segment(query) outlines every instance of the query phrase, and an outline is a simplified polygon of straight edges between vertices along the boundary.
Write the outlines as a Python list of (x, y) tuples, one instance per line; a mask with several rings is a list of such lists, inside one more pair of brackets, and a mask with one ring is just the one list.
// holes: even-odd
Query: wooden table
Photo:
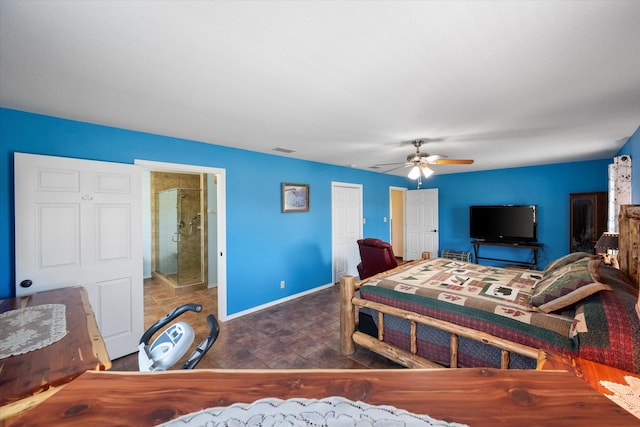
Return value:
[(23, 354), (0, 359), (0, 420), (31, 408), (55, 392), (57, 387), (69, 382), (87, 370), (105, 370), (111, 368), (111, 362), (91, 308), (86, 291), (83, 287), (72, 287), (36, 293), (29, 296), (0, 300), (0, 313), (21, 308), (46, 304), (65, 304), (67, 334), (60, 340), (43, 348)]
[(627, 383), (624, 377), (631, 376), (640, 379), (640, 375), (619, 369), (569, 355), (550, 351), (545, 351), (543, 357), (539, 358), (538, 370), (566, 370), (590, 385), (594, 389), (602, 394), (609, 395), (613, 393), (599, 382), (603, 380), (625, 385)]
[(575, 376), (565, 371), (504, 370), (473, 368), (422, 370), (418, 369), (368, 370), (283, 370), (249, 371), (214, 370), (174, 371), (148, 373), (86, 372), (33, 410), (9, 421), (10, 426), (64, 425), (69, 426), (102, 425), (153, 425), (208, 407), (225, 406), (238, 402), (250, 402), (267, 397), (287, 399), (292, 397), (315, 398), (338, 396), (375, 405), (389, 405), (442, 420), (464, 423), (474, 427), (487, 426), (578, 426), (582, 427), (595, 425), (638, 426), (638, 419), (597, 392)]

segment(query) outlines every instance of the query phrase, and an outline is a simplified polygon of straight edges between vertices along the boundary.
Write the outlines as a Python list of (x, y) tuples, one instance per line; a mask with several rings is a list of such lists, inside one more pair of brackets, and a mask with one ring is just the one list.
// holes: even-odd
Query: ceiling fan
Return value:
[(407, 162), (402, 162), (381, 164), (377, 164), (375, 167), (396, 165), (400, 165), (385, 171), (382, 173), (387, 173), (400, 168), (412, 167), (408, 174), (408, 178), (413, 179), (418, 179), (418, 189), (420, 186), (422, 177), (427, 178), (432, 175), (434, 171), (428, 165), (440, 164), (444, 165), (463, 164), (472, 164), (475, 160), (465, 159), (448, 159), (446, 155), (424, 153), (420, 152), (420, 147), (424, 144), (424, 140), (414, 140), (412, 143), (416, 149), (416, 152), (407, 156)]

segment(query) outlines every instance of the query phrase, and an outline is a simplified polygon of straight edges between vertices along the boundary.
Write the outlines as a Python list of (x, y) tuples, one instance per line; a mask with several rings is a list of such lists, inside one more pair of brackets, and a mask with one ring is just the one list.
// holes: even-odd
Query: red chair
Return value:
[(384, 271), (394, 268), (398, 265), (391, 244), (375, 238), (365, 238), (357, 241), (359, 248), (361, 261), (357, 266), (359, 274), (361, 280)]

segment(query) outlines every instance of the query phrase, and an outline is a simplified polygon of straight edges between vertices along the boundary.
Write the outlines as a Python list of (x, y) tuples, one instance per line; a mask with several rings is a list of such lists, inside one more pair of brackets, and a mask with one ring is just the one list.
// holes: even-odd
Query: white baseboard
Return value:
[(299, 298), (303, 296), (307, 295), (326, 289), (336, 285), (329, 283), (303, 292), (288, 296), (284, 298), (280, 299), (258, 306), (230, 315), (228, 315), (226, 321), (241, 317), (267, 308), (275, 306), (279, 304)]

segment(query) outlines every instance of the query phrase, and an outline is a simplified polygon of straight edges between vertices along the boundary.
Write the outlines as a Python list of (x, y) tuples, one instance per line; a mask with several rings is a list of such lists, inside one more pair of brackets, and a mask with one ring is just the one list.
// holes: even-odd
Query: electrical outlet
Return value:
[(285, 288), (285, 282), (283, 279), (280, 283), (280, 288), (283, 289)]

